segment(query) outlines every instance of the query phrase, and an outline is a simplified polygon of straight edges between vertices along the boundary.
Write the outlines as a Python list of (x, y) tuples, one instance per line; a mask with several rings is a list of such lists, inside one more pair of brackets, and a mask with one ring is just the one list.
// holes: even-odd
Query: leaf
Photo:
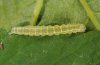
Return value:
[[(0, 49), (0, 64), (3, 65), (100, 65), (100, 39), (99, 41), (100, 35), (100, 31), (91, 31), (87, 30), (88, 32), (83, 33), (79, 33), (68, 35), (49, 36), (42, 36), (44, 37), (39, 36), (35, 37), (15, 35), (9, 35), (9, 32), (4, 29), (0, 29), (0, 40), (4, 45), (4, 49)], [(37, 25), (52, 25), (57, 24), (62, 25), (60, 24), (75, 23), (88, 23), (88, 26), (92, 26), (90, 28), (94, 27), (89, 23), (91, 21), (87, 15), (79, 0), (45, 0), (45, 2), (43, 8), (39, 17), (40, 17), (39, 24)], [(23, 27), (24, 25), (22, 24), (28, 24), (27, 21), (30, 21), (31, 17), (31, 14), (34, 9), (34, 0), (0, 0), (0, 27), (8, 29), (13, 26), (17, 25), (19, 22)], [(99, 4), (99, 0), (94, 0), (98, 2), (95, 4), (93, 0), (88, 0), (89, 5), (91, 6), (94, 12), (99, 12), (99, 5), (96, 5), (98, 4)], [(23, 23), (24, 20), (26, 23)], [(98, 18), (99, 20), (99, 17)]]
[(49, 1), (48, 0), (44, 6), (44, 15), (43, 15), (41, 20), (39, 24), (40, 25), (44, 25), (44, 24), (46, 25), (53, 24), (51, 25), (60, 24), (75, 23), (84, 23), (88, 22), (88, 18), (86, 13), (84, 9), (79, 0), (52, 0), (54, 1), (50, 0)]
[[(81, 0), (70, 0), (72, 1), (68, 0), (63, 0), (59, 1), (55, 0), (54, 1), (50, 0), (49, 1), (48, 0), (44, 6), (44, 15), (43, 15), (41, 20), (39, 24), (40, 25), (53, 25), (57, 24), (62, 25), (60, 24), (75, 23), (81, 23), (86, 24), (87, 27), (92, 28), (92, 31), (94, 26), (95, 25), (90, 25), (91, 23), (90, 17), (88, 17), (88, 14), (87, 14), (85, 9), (83, 7), (80, 1)], [(98, 22), (100, 18), (99, 13), (100, 8), (99, 10), (99, 8), (100, 4), (99, 6), (99, 1), (97, 0), (93, 1), (95, 0), (87, 0), (87, 2), (95, 14), (95, 16), (96, 16), (98, 20), (96, 21)]]
[(100, 13), (99, 15), (100, 11), (100, 7), (99, 9), (100, 5), (99, 2), (100, 4), (100, 0), (94, 0), (96, 1), (92, 0), (92, 1), (88, 1), (88, 2), (91, 7), (91, 8), (94, 12), (97, 19), (99, 23), (99, 30), (100, 28)]
[(0, 28), (4, 28), (8, 29), (24, 21), (26, 21), (30, 22), (32, 14), (31, 16), (32, 11), (33, 13), (34, 7), (34, 0), (0, 0)]
[(93, 24), (97, 30), (100, 30), (100, 23), (99, 23), (95, 14), (89, 5), (88, 6), (87, 0), (80, 0), (80, 2), (83, 6), (88, 16)]
[[(57, 24), (61, 25), (59, 24), (75, 23), (82, 23), (86, 24), (90, 21), (89, 18), (88, 16), (87, 18), (87, 15), (84, 9), (79, 0), (64, 0), (60, 1), (56, 0), (52, 1), (53, 0), (44, 0), (44, 5), (42, 9), (40, 16), (41, 15), (40, 17), (39, 15), (39, 21), (38, 19), (39, 24), (37, 23), (39, 25), (53, 25)], [(0, 16), (1, 14), (0, 19), (0, 28), (4, 28), (8, 29), (21, 23), (26, 22), (28, 21), (29, 23), (33, 21), (31, 21), (32, 19), (32, 13), (34, 10), (34, 8), (35, 0), (9, 0), (9, 3), (8, 0), (0, 0)], [(99, 18), (99, 0), (94, 0), (96, 1), (92, 0), (91, 1), (89, 0), (88, 1), (88, 2), (93, 10), (96, 10), (93, 12), (97, 12), (96, 15), (99, 21), (100, 16)], [(88, 25), (86, 26), (90, 28), (94, 26), (93, 25), (91, 26), (92, 25)], [(35, 20), (34, 18), (33, 16), (33, 20)]]
[(100, 49), (99, 45), (100, 47), (99, 41), (100, 43), (99, 37), (100, 39), (100, 31), (93, 31), (85, 33), (69, 35), (52, 36), (38, 37), (21, 36), (17, 35), (8, 35), (7, 32), (4, 31), (0, 32), (0, 33), (2, 36), (3, 37), (2, 40), (5, 46), (4, 50), (0, 50), (0, 64), (5, 65), (10, 65), (8, 64), (13, 65), (96, 65), (100, 63)]

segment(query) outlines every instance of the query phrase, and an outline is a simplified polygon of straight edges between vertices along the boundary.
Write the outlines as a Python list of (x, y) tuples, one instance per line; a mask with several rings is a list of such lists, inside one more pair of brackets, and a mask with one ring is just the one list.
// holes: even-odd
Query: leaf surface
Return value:
[[(90, 31), (83, 33), (79, 33), (68, 35), (49, 36), (42, 36), (44, 37), (39, 36), (35, 37), (36, 36), (31, 37), (29, 36), (11, 35), (8, 34), (10, 33), (6, 30), (5, 29), (9, 29), (10, 27), (15, 26), (20, 23), (21, 23), (22, 26), (24, 21), (28, 22), (26, 21), (31, 22), (31, 18), (34, 7), (35, 1), (33, 0), (0, 0), (0, 28), (4, 28), (2, 29), (0, 29), (0, 40), (4, 45), (4, 49), (0, 49), (0, 65), (100, 65), (100, 39), (99, 41), (100, 35), (100, 31)], [(62, 25), (60, 24), (75, 23), (84, 23), (84, 24), (88, 23), (87, 27), (88, 27), (92, 28), (93, 26), (90, 19), (89, 18), (86, 13), (86, 12), (79, 1), (80, 0), (44, 0), (44, 3), (43, 8), (39, 17), (40, 17), (38, 22), (40, 23), (37, 25), (53, 25), (57, 24)], [(99, 16), (100, 9), (99, 8), (100, 4), (99, 6), (100, 1), (98, 0), (88, 0), (88, 3), (89, 5), (95, 13), (96, 17), (97, 15), (98, 20), (100, 19)], [(26, 25), (28, 23), (24, 24)]]

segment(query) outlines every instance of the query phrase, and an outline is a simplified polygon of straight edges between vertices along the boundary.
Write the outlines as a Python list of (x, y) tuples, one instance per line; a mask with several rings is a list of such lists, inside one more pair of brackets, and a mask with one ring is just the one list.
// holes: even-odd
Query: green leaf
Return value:
[(6, 32), (2, 30), (0, 33), (1, 34), (0, 39), (2, 39), (2, 41), (5, 47), (3, 50), (0, 50), (0, 64), (5, 65), (10, 65), (8, 64), (13, 65), (99, 65), (100, 61), (100, 45), (99, 41), (100, 43), (99, 37), (100, 39), (100, 31), (92, 31), (85, 33), (69, 35), (50, 36), (49, 38), (49, 36), (41, 37), (40, 36), (38, 37), (21, 36), (17, 35), (8, 35), (8, 32)]
[[(5, 29), (0, 29), (0, 43), (1, 41), (4, 45), (4, 49), (0, 49), (0, 65), (100, 65), (100, 31), (91, 31), (87, 30), (88, 32), (83, 33), (79, 33), (68, 35), (46, 36), (32, 36), (34, 37), (27, 36), (13, 35), (9, 35), (9, 32), (5, 30), (17, 25), (20, 26), (24, 26), (30, 23), (27, 22), (31, 22), (32, 18), (32, 13), (35, 8), (34, 9), (35, 0), (0, 0), (0, 28), (4, 28)], [(88, 23), (87, 27), (92, 28), (93, 26), (89, 17), (88, 17), (86, 12), (79, 0), (44, 0), (43, 8), (42, 9), (39, 17), (37, 22), (40, 23), (37, 25), (53, 25), (57, 24), (62, 25), (60, 24), (75, 23), (82, 23), (86, 24)], [(99, 22), (99, 2), (100, 4), (99, 0), (88, 0), (88, 3), (91, 8), (95, 14)], [(34, 20), (34, 17), (33, 18)]]
[(97, 30), (100, 30), (100, 23), (98, 21), (96, 16), (94, 12), (89, 5), (88, 6), (87, 0), (80, 0), (80, 2), (83, 6), (88, 16), (93, 24)]
[(86, 13), (84, 9), (79, 0), (52, 0), (54, 1), (50, 0), (49, 1), (48, 0), (44, 6), (44, 15), (43, 15), (41, 20), (39, 24), (40, 25), (48, 25), (51, 24), (49, 25), (53, 24), (51, 25), (60, 24), (75, 23), (84, 23), (88, 22), (88, 18)]
[(8, 29), (22, 22), (26, 21), (30, 22), (31, 18), (32, 15), (31, 15), (34, 9), (34, 1), (36, 0), (0, 0), (0, 28), (4, 28)]
[[(64, 0), (60, 1), (56, 0), (52, 1), (53, 0), (44, 0), (43, 6), (41, 11), (40, 16), (38, 16), (39, 18), (37, 19), (39, 19), (36, 24), (40, 25), (53, 25), (57, 24), (62, 25), (60, 24), (75, 23), (81, 23), (88, 24), (86, 23), (90, 22), (89, 17), (88, 18), (87, 14), (79, 0)], [(9, 0), (10, 1), (6, 0), (0, 0), (0, 16), (1, 14), (0, 19), (0, 28), (4, 28), (8, 29), (12, 27), (17, 25), (18, 24), (28, 21), (30, 23), (36, 19), (38, 18), (33, 17), (35, 16), (37, 16), (32, 13), (34, 10), (34, 4), (36, 3), (35, 0)], [(99, 4), (99, 0), (95, 0), (95, 1), (93, 0), (89, 1), (91, 0), (87, 0), (88, 2), (88, 3), (92, 9), (95, 13), (96, 16), (98, 20), (100, 19), (99, 14), (99, 9), (100, 11), (99, 7), (100, 6)], [(38, 6), (41, 8), (42, 7), (38, 5), (40, 4), (35, 4)], [(91, 26), (89, 25), (90, 28), (94, 26), (93, 25)], [(35, 9), (37, 9), (36, 6)], [(39, 21), (39, 24), (38, 23)]]

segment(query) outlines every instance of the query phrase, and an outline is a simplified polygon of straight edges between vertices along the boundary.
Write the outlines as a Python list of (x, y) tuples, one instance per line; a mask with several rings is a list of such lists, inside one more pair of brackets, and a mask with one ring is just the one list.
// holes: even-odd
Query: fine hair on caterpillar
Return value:
[(59, 25), (49, 26), (33, 26), (19, 27), (13, 27), (10, 33), (11, 34), (23, 35), (34, 36), (47, 36), (45, 35), (49, 36), (56, 35), (64, 34), (68, 34), (80, 32), (85, 32), (86, 28), (84, 24), (67, 24), (65, 25), (64, 23), (63, 25)]

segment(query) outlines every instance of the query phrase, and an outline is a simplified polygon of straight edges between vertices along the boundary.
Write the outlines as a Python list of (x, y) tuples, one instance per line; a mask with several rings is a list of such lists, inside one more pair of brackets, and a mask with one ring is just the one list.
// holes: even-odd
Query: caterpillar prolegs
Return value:
[(46, 35), (50, 36), (54, 35), (67, 34), (75, 33), (80, 32), (85, 32), (86, 28), (84, 24), (69, 24), (65, 25), (61, 25), (49, 26), (35, 26), (21, 27), (16, 27), (12, 28), (11, 32), (9, 33), (12, 34), (24, 35), (33, 36), (46, 36)]

